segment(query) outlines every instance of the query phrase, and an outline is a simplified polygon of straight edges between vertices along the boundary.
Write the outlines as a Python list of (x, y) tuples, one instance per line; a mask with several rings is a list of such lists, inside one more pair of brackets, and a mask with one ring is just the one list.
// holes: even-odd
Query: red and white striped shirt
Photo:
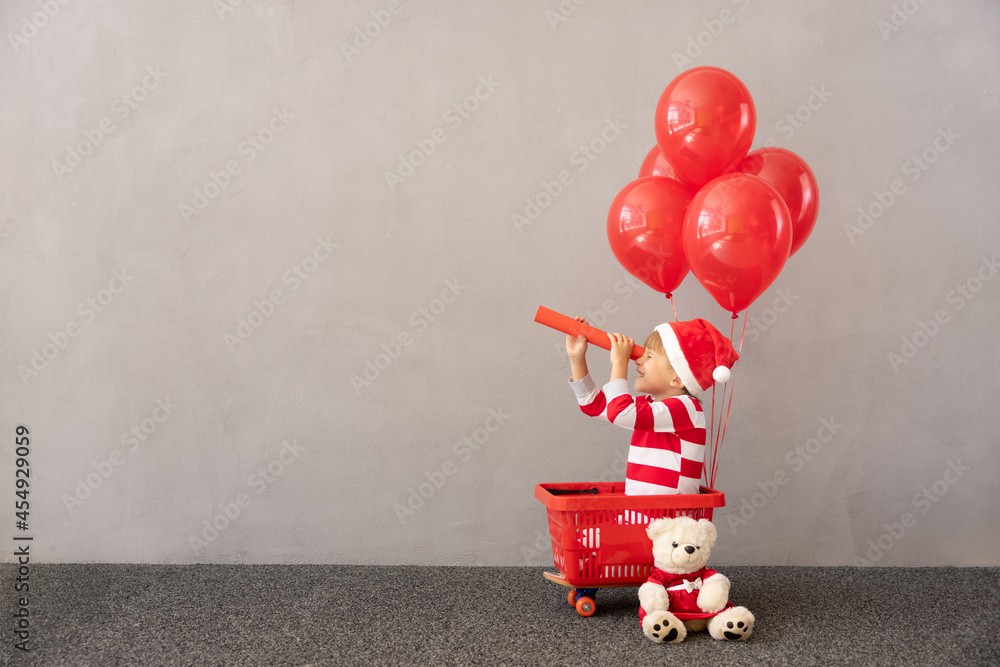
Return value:
[(625, 495), (673, 494), (698, 494), (703, 471), (706, 437), (706, 420), (700, 401), (689, 395), (674, 396), (658, 401), (650, 395), (635, 397), (629, 394), (627, 380), (621, 378), (610, 381), (600, 390), (589, 374), (578, 381), (568, 380), (582, 411), (589, 416), (598, 417), (616, 425), (633, 431), (626, 470)]

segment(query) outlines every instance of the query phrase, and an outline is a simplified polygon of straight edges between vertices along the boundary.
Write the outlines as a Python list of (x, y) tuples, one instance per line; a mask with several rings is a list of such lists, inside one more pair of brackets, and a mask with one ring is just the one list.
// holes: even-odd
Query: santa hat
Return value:
[(725, 383), (732, 377), (730, 370), (740, 356), (733, 348), (731, 341), (722, 334), (709, 322), (700, 318), (689, 321), (664, 323), (655, 328), (661, 339), (669, 361), (689, 393), (696, 397), (711, 388), (714, 382)]

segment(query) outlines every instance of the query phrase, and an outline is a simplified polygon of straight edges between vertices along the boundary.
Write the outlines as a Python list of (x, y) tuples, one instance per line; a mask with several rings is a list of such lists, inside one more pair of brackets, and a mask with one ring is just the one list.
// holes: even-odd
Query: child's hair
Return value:
[[(667, 356), (666, 355), (662, 340), (658, 332), (654, 330), (646, 339), (643, 346), (661, 355)], [(691, 396), (690, 392), (688, 391), (686, 387), (682, 387), (684, 394)]]
[(665, 354), (665, 352), (661, 338), (658, 332), (654, 330), (645, 340), (644, 344), (644, 348), (648, 348), (660, 354)]

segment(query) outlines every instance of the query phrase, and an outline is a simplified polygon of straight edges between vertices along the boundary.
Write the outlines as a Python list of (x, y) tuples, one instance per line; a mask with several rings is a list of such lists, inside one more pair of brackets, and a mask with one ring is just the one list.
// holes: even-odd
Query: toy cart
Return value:
[(695, 519), (712, 519), (713, 508), (725, 506), (724, 494), (702, 485), (698, 494), (649, 495), (624, 496), (625, 482), (604, 482), (600, 483), (579, 483), (537, 484), (534, 496), (546, 506), (555, 567), (559, 573), (544, 573), (545, 578), (570, 588), (568, 600), (581, 616), (591, 616), (596, 610), (596, 589), (603, 587), (638, 587), (648, 579), (653, 569), (652, 543), (645, 532), (650, 521), (665, 517), (688, 516)]

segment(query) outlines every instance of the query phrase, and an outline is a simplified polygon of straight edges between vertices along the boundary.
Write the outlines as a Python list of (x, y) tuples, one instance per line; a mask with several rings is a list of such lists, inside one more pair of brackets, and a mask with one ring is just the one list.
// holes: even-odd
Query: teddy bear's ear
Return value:
[(712, 549), (714, 547), (717, 537), (717, 530), (713, 523), (707, 519), (703, 518), (698, 520), (698, 526), (704, 536), (704, 544), (708, 549)]
[(668, 517), (653, 520), (648, 526), (646, 532), (651, 541), (655, 541), (660, 535), (668, 531), (672, 520)]

